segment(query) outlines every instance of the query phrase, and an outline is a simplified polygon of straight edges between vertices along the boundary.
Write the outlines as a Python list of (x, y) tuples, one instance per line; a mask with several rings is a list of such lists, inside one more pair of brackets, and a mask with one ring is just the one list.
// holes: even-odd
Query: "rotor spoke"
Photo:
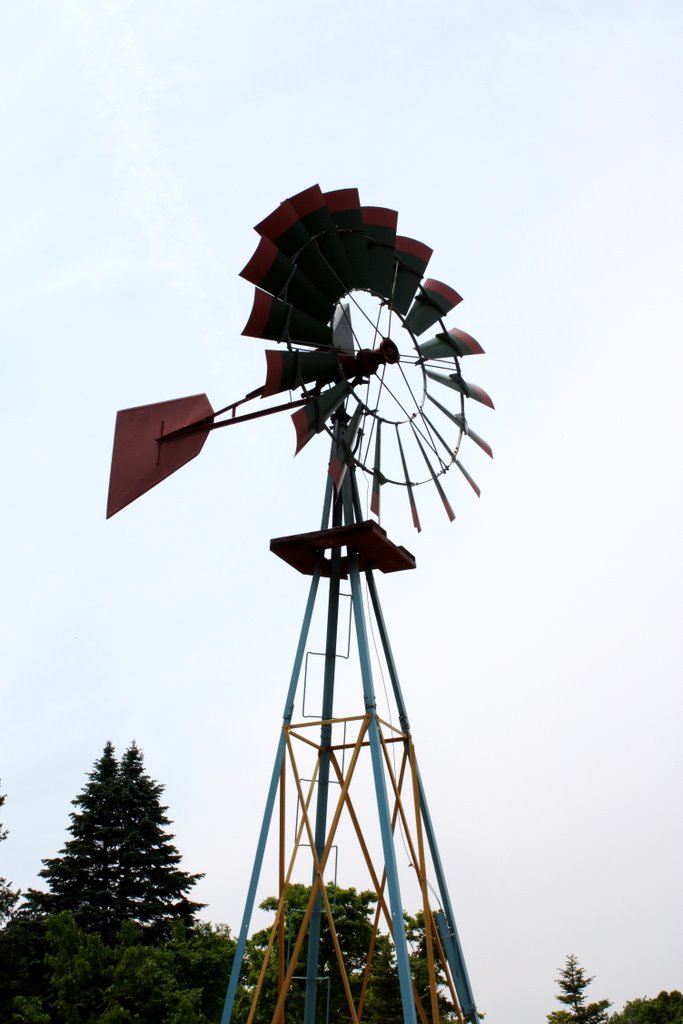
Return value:
[[(384, 383), (384, 377), (386, 370), (386, 364), (384, 364), (379, 375), (379, 383), (376, 400), (371, 405), (369, 400), (370, 396), (370, 381), (368, 381), (368, 389), (366, 395), (366, 408), (369, 409), (378, 407), (381, 394)], [(372, 422), (366, 445), (365, 452), (361, 460), (364, 464), (366, 463), (375, 427), (375, 423), (379, 425), (379, 419), (374, 415), (372, 415)]]
[[(422, 405), (417, 400), (409, 383), (404, 371), (399, 362), (399, 370), (400, 370), (409, 393), (417, 409), (417, 414), (424, 418), (423, 414)], [(435, 444), (431, 439), (430, 441), (430, 446), (438, 458), (438, 455)], [(425, 421), (429, 433), (429, 423), (425, 420)]]
[[(452, 462), (459, 449), (459, 440), (457, 445), (454, 446), (449, 444), (444, 438), (424, 412), (422, 413), (423, 417), (427, 425), (429, 426), (448, 453), (450, 457), (449, 465)], [(442, 459), (439, 459), (443, 469), (447, 468)]]
[[(396, 403), (403, 413), (406, 418), (406, 421), (413, 422), (415, 418), (415, 414), (410, 415), (399, 399), (385, 381), (384, 386), (387, 392)], [(438, 457), (438, 454), (434, 445), (430, 438), (426, 437), (421, 431), (420, 435), (425, 442)], [(388, 422), (392, 422), (389, 419)]]

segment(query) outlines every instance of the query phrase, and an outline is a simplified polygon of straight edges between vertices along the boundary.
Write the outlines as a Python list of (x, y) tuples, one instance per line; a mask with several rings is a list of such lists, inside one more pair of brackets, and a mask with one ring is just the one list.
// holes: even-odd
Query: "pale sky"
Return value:
[(466, 371), (493, 396), (497, 410), (474, 409), (470, 422), (494, 445), (494, 463), (471, 445), (465, 463), (483, 487), (479, 501), (460, 476), (446, 480), (457, 520), (428, 502), (418, 538), (401, 493), (386, 501), (385, 528), (418, 557), (418, 571), (380, 579), (381, 593), (477, 1002), (492, 1023), (531, 1024), (554, 1008), (556, 970), (572, 951), (595, 980), (591, 994), (615, 1003), (683, 986), (681, 528), (683, 143), (681, 137), (683, 8), (676, 2), (434, 3), (217, 3), (24, 0), (0, 9), (2, 161), (0, 171), (5, 498), (2, 509), (2, 788), (10, 837), (0, 848), (0, 873), (25, 889), (64, 842), (70, 804), (108, 739), (121, 751), (134, 739), (143, 748), (149, 773), (163, 783), (185, 868), (207, 873), (197, 890), (209, 919), (238, 927), (307, 588), (306, 580), (268, 553), (269, 538), (318, 527), (327, 459), (323, 438), (293, 460), (294, 431), (287, 417), (217, 433), (194, 463), (107, 523), (104, 514), (115, 411), (121, 408), (205, 391), (218, 407), (263, 383), (263, 343), (241, 336), (253, 290), (237, 276), (258, 242), (252, 227), (286, 197), (318, 181), (324, 190), (357, 186), (365, 203), (399, 210), (399, 230), (435, 249), (429, 271), (465, 297), (448, 322), (473, 334), (486, 350)]

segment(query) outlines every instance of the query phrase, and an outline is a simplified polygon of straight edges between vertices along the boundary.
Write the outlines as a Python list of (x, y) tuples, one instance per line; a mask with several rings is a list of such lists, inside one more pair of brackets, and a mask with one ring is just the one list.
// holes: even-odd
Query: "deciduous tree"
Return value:
[[(366, 965), (377, 897), (374, 892), (339, 887), (329, 884), (328, 898), (333, 908), (335, 928), (354, 1004), (358, 1005)], [(404, 1021), (394, 948), (388, 934), (377, 932), (362, 1016), (363, 1024), (400, 1024)], [(351, 1024), (351, 1017), (328, 922), (323, 913), (319, 952), (319, 1003), (321, 1018), (343, 1024)], [(235, 1017), (241, 1024), (246, 1020), (253, 999), (270, 933), (270, 927), (254, 934), (247, 943), (240, 987), (236, 998)], [(410, 948), (411, 973), (423, 1005), (428, 1006), (427, 990), (429, 986), (423, 915), (405, 916)], [(285, 910), (285, 960), (289, 959), (311, 891), (308, 886), (293, 883), (287, 891)], [(278, 982), (278, 943), (277, 938), (269, 958), (254, 1020), (255, 1024), (266, 1024), (271, 1021), (276, 1006)], [(307, 948), (304, 942), (287, 999), (287, 1020), (303, 1020)], [(440, 1024), (455, 1020), (455, 1013), (449, 1003), (439, 994)], [(275, 911), (279, 902), (273, 896), (261, 903), (261, 909)], [(441, 966), (436, 962), (437, 982), (442, 985), (445, 980)]]
[(672, 990), (671, 992), (663, 991), (655, 998), (640, 998), (632, 1000), (626, 1003), (622, 1011), (612, 1014), (609, 1019), (609, 1024), (683, 1024), (683, 995), (680, 991)]

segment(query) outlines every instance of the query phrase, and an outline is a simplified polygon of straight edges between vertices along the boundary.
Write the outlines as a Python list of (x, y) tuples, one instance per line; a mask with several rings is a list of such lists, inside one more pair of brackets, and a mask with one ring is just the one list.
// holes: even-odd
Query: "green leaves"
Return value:
[(614, 1014), (609, 1018), (609, 1024), (683, 1024), (683, 994), (679, 991), (673, 989), (670, 993), (662, 990), (656, 998), (640, 998), (627, 1002), (622, 1011)]
[[(9, 918), (16, 903), (19, 897), (19, 893), (12, 890), (8, 882), (4, 878), (0, 877), (0, 925)], [(0, 825), (0, 842), (7, 838), (7, 830)], [(0, 807), (2, 807), (6, 798), (4, 794), (0, 793)]]
[[(203, 924), (188, 932), (180, 920), (174, 924), (168, 941), (155, 945), (146, 944), (144, 931), (130, 921), (123, 923), (113, 944), (105, 944), (100, 935), (83, 931), (69, 912), (51, 917), (47, 925), (49, 984), (49, 999), (57, 1020), (66, 1024), (161, 1024), (212, 1024), (219, 1019), (235, 945), (227, 929)], [(15, 1008), (23, 1008), (25, 1001), (14, 999)], [(47, 1024), (47, 1020), (36, 1018), (34, 1024)], [(35, 1001), (34, 1010), (39, 1011), (41, 1002)]]
[[(327, 895), (333, 910), (335, 926), (346, 974), (354, 1001), (358, 1005), (369, 955), (377, 897), (374, 892), (327, 885)], [(404, 1019), (393, 943), (386, 933), (379, 931), (375, 936), (369, 976), (362, 1009), (362, 1024), (403, 1024)], [(340, 970), (327, 920), (323, 913), (319, 957), (320, 1001), (326, 1006), (329, 997), (329, 1020), (344, 1024), (350, 1024), (351, 1018), (342, 983)], [(253, 999), (271, 929), (265, 928), (252, 936), (247, 943), (241, 985), (236, 998), (234, 1019), (240, 1022), (246, 1021)], [(410, 962), (416, 990), (426, 1006), (429, 984), (423, 913), (405, 916), (410, 949)], [(303, 884), (291, 884), (287, 890), (284, 917), (285, 963), (288, 963), (302, 917), (312, 890)], [(270, 1024), (277, 1000), (279, 948), (277, 937), (266, 967), (265, 979), (255, 1012), (254, 1024)], [(287, 999), (287, 1020), (298, 1021), (303, 1020), (306, 949), (304, 944)], [(457, 1020), (449, 1001), (439, 993), (439, 1012), (441, 1024)], [(279, 901), (271, 896), (261, 904), (261, 909), (275, 913)], [(441, 967), (437, 962), (437, 983), (441, 986), (446, 982)]]

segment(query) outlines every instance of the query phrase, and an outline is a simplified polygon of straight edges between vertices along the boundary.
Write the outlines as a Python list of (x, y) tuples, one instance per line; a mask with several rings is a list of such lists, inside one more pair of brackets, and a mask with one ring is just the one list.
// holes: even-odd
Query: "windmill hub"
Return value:
[(351, 360), (357, 372), (364, 376), (370, 376), (377, 373), (380, 367), (386, 364), (394, 364), (399, 362), (400, 356), (397, 345), (389, 338), (384, 338), (377, 349), (361, 349)]

